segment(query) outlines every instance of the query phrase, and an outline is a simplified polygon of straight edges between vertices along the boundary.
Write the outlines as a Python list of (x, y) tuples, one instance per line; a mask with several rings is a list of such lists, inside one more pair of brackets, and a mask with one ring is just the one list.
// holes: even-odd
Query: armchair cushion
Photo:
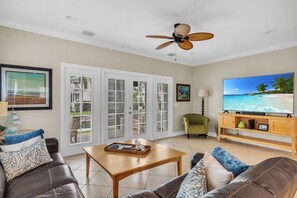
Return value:
[(204, 125), (200, 124), (192, 124), (189, 126), (189, 130), (190, 132), (195, 131), (193, 132), (198, 131), (205, 131), (206, 127)]

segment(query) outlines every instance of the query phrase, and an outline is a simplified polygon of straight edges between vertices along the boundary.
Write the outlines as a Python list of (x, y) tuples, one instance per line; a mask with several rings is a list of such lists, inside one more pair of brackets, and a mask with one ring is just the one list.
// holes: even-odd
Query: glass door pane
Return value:
[(147, 115), (147, 82), (139, 81), (133, 81), (133, 107), (132, 115), (133, 119), (132, 124), (133, 135), (135, 136), (136, 135), (145, 134), (146, 133)]
[(93, 92), (92, 83), (93, 79), (89, 76), (77, 75), (71, 75), (70, 78), (70, 131), (70, 135), (69, 139), (70, 145), (81, 143), (90, 142), (92, 141), (92, 108), (93, 104), (92, 97)]
[(164, 83), (157, 83), (157, 122), (157, 132), (167, 131), (168, 129), (168, 84)]
[(124, 134), (125, 126), (125, 80), (112, 78), (109, 78), (108, 81), (108, 139), (112, 139), (117, 138), (124, 137), (125, 133)]

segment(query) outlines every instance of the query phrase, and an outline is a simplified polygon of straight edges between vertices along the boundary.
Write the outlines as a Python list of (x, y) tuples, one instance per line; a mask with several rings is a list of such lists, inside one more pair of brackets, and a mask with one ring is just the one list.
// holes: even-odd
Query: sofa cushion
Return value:
[(231, 171), (234, 175), (234, 177), (236, 177), (240, 174), (245, 171), (249, 168), (249, 166), (242, 162), (234, 156), (229, 153), (221, 148), (222, 147), (216, 146), (218, 147), (215, 147), (211, 154), (226, 170)]
[(40, 195), (34, 197), (37, 198), (53, 197), (58, 198), (83, 198), (84, 196), (79, 188), (79, 186), (78, 185), (74, 183), (70, 183), (70, 184), (63, 185), (46, 192)]
[(197, 164), (196, 166), (191, 169), (186, 177), (183, 181), (181, 185), (177, 194), (176, 198), (182, 198), (189, 197), (196, 198), (200, 197), (206, 193), (207, 193), (207, 183), (205, 173), (204, 161), (202, 160), (200, 160)]
[(30, 139), (34, 137), (41, 136), (42, 139), (43, 137), (43, 133), (45, 132), (41, 129), (36, 129), (38, 130), (34, 130), (34, 131), (22, 134), (18, 134), (5, 136), (5, 143), (8, 144), (16, 144)]
[(210, 191), (216, 188), (223, 186), (227, 184), (232, 180), (234, 179), (233, 173), (226, 170), (213, 156), (206, 152), (203, 159), (205, 168), (207, 183), (207, 190)]
[(7, 186), (5, 192), (5, 197), (16, 198), (22, 197), (23, 198), (29, 198), (40, 195), (47, 192), (51, 190), (70, 183), (78, 183), (72, 173), (71, 169), (66, 165), (61, 165), (39, 172), (34, 173), (36, 174), (29, 174), (29, 172), (14, 179), (7, 183)]
[(40, 140), (39, 142), (32, 146), (26, 148), (19, 151), (11, 152), (4, 152), (0, 153), (0, 157), (5, 173), (7, 181), (9, 181), (16, 177), (21, 175), (43, 164), (53, 161), (50, 157), (46, 147), (45, 141), (44, 140)]
[(4, 193), (6, 185), (6, 179), (4, 171), (2, 167), (2, 165), (0, 165), (0, 197), (2, 198), (4, 195)]
[(276, 158), (271, 158), (264, 161), (256, 165), (245, 172), (233, 180), (231, 183), (242, 182), (252, 182), (254, 183), (276, 197), (293, 197), (296, 192), (291, 189), (297, 189), (297, 165), (296, 161), (289, 158), (278, 157)]
[(274, 198), (274, 196), (259, 186), (253, 183), (245, 182), (234, 182), (236, 183), (231, 183), (222, 187), (214, 189), (203, 196), (200, 198), (235, 198)]
[(22, 149), (26, 148), (35, 144), (40, 140), (41, 140), (41, 137), (39, 136), (35, 137), (34, 137), (30, 139), (19, 143), (6, 145), (0, 146), (0, 147), (3, 152), (7, 152), (18, 151)]

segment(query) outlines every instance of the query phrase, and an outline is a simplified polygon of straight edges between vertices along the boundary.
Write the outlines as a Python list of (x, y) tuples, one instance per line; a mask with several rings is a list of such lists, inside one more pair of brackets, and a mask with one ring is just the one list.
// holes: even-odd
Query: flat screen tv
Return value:
[(226, 111), (253, 112), (260, 113), (273, 113), (294, 114), (294, 96), (293, 92), (294, 88), (294, 73), (286, 73), (282, 74), (278, 74), (259, 76), (245, 77), (241, 78), (223, 79), (223, 110)]

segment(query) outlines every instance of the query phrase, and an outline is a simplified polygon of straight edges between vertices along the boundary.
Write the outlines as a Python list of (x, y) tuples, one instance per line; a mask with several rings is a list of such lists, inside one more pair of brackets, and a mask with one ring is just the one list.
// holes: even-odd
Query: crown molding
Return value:
[(250, 51), (236, 54), (230, 56), (222, 57), (211, 59), (204, 61), (200, 62), (194, 66), (194, 65), (191, 66), (196, 67), (197, 67), (208, 64), (213, 63), (229, 60), (234, 59), (250, 56), (254, 55), (261, 54), (274, 51), (290, 48), (295, 47), (297, 47), (297, 41), (293, 41), (295, 42), (292, 42), (284, 44), (273, 46), (268, 48), (264, 48)]

